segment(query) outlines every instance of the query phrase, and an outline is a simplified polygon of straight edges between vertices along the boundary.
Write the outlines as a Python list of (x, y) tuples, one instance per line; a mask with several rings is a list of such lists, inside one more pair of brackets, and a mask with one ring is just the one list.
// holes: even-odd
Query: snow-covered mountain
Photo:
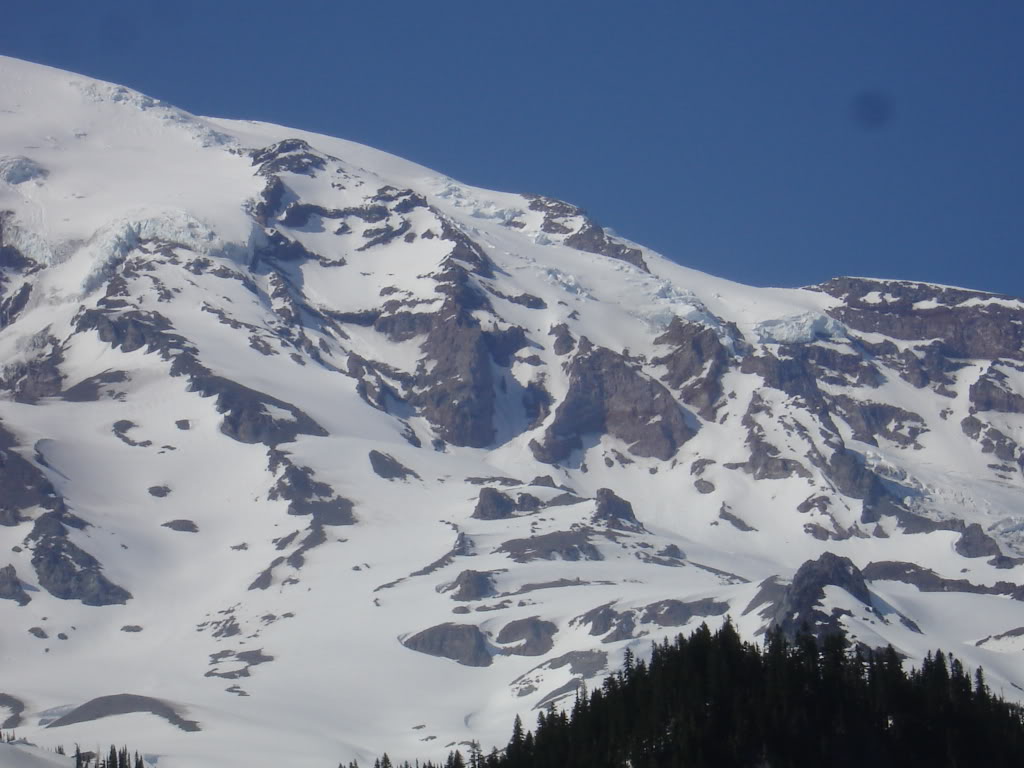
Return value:
[(820, 632), (839, 625), (866, 646), (894, 645), (913, 664), (937, 646), (984, 670), (993, 689), (1016, 699), (1024, 682), (1024, 301), (931, 284), (843, 278), (803, 289), (755, 289), (696, 272), (613, 235), (573, 205), (541, 196), (484, 191), (366, 146), (279, 126), (197, 117), (122, 87), (0, 57), (0, 599), (0, 725), (47, 747), (123, 743), (175, 766), (331, 765), (354, 758), (438, 756), (461, 742), (503, 743), (513, 719), (597, 684), (631, 648), (728, 617), (752, 640), (774, 623), (793, 633), (806, 621)]

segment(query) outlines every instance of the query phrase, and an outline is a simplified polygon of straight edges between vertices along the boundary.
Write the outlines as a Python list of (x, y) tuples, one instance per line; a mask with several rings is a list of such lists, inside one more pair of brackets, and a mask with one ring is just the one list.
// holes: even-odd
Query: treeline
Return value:
[(96, 752), (84, 752), (76, 745), (74, 756), (75, 760), (75, 768), (147, 768), (141, 756), (136, 752), (132, 756), (126, 747), (118, 748), (111, 744), (105, 760)]
[[(778, 630), (768, 634), (764, 647), (742, 641), (730, 621), (713, 633), (704, 625), (689, 636), (655, 646), (649, 663), (627, 656), (624, 670), (607, 678), (600, 689), (581, 692), (569, 712), (552, 709), (539, 715), (535, 730), (525, 731), (518, 717), (504, 752), (452, 752), (444, 764), (420, 763), (421, 768), (622, 768), (817, 768), (887, 768), (962, 768), (970, 766), (1018, 768), (1024, 764), (1024, 709), (991, 694), (980, 668), (972, 677), (959, 660), (940, 651), (928, 655), (920, 668), (907, 673), (892, 646), (879, 653), (851, 647), (842, 635), (829, 636), (820, 643), (809, 633), (789, 643)], [(377, 768), (392, 768), (386, 755)]]

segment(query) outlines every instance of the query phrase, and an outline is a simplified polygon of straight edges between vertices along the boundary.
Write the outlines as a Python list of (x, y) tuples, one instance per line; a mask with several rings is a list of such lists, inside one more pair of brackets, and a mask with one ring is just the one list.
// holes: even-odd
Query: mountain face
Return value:
[(126, 742), (175, 766), (280, 764), (317, 766), (380, 754), (431, 758), (462, 742), (504, 743), (513, 717), (565, 700), (656, 640), (730, 618), (749, 640), (778, 624), (785, 632), (845, 630), (856, 644), (894, 647), (913, 664), (937, 646), (984, 670), (991, 686), (1013, 698), (1024, 682), (1024, 302), (1010, 297), (920, 283), (844, 277), (803, 289), (754, 289), (690, 270), (613, 235), (575, 206), (551, 198), (484, 191), (358, 144), (267, 124), (200, 118), (118, 86), (0, 57), (0, 648), (0, 725), (44, 745)]

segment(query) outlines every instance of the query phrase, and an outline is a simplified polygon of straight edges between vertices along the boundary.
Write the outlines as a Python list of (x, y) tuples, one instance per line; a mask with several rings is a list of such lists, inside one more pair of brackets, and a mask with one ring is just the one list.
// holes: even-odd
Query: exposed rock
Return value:
[(162, 527), (168, 528), (175, 531), (182, 532), (199, 533), (199, 528), (193, 521), (185, 519), (177, 519), (163, 523)]
[(986, 534), (979, 524), (973, 522), (964, 529), (955, 545), (955, 551), (966, 558), (987, 557), (998, 557), (1002, 554), (996, 541)]
[(138, 713), (148, 713), (156, 715), (183, 731), (196, 732), (201, 730), (199, 723), (182, 717), (174, 707), (163, 701), (146, 696), (122, 693), (95, 698), (83, 704), (46, 726), (48, 728), (57, 728), (78, 723), (89, 722), (111, 716)]
[(373, 471), (379, 476), (388, 480), (404, 480), (410, 477), (421, 478), (418, 474), (403, 465), (390, 455), (372, 449), (369, 453), (369, 458)]
[(139, 625), (123, 625), (120, 629), (120, 631), (128, 633), (138, 633), (143, 631), (143, 627)]
[(602, 643), (611, 643), (633, 638), (636, 622), (632, 611), (620, 612), (611, 607), (615, 604), (608, 603), (597, 607), (570, 621), (572, 625), (589, 624), (591, 628), (589, 634), (596, 637), (602, 636)]
[(572, 335), (567, 325), (563, 323), (550, 327), (549, 335), (554, 337), (553, 350), (556, 355), (562, 356), (571, 352), (576, 346), (576, 340)]
[(702, 494), (709, 494), (715, 492), (716, 486), (709, 481), (699, 478), (694, 481), (694, 486), (697, 491)]
[(469, 570), (463, 570), (454, 581), (439, 588), (440, 592), (452, 592), (451, 599), (457, 601), (473, 601), (490, 597), (496, 594), (493, 577), (496, 571), (484, 572)]
[(529, 209), (544, 213), (544, 218), (541, 228), (547, 234), (565, 236), (561, 241), (567, 246), (586, 252), (602, 255), (632, 264), (645, 272), (649, 271), (639, 248), (632, 248), (608, 236), (604, 229), (591, 220), (583, 209), (562, 201), (537, 195), (526, 194), (522, 196), (530, 201)]
[(558, 531), (522, 539), (514, 539), (505, 542), (495, 551), (508, 554), (511, 559), (521, 563), (542, 559), (547, 560), (559, 559), (569, 561), (591, 560), (596, 561), (603, 560), (601, 553), (590, 541), (591, 530), (586, 529), (568, 531)]
[(697, 410), (704, 419), (713, 420), (723, 394), (722, 378), (728, 368), (730, 356), (715, 330), (699, 324), (687, 322), (676, 316), (663, 334), (655, 339), (655, 344), (672, 346), (673, 350), (667, 355), (652, 359), (653, 364), (666, 366), (668, 370), (662, 380), (675, 390), (680, 391), (681, 400)]
[[(210, 655), (210, 663), (213, 668), (204, 673), (204, 677), (216, 677), (230, 680), (251, 676), (251, 669), (256, 666), (274, 661), (274, 657), (263, 653), (262, 649), (258, 649), (242, 651), (235, 651), (231, 649), (227, 649)], [(219, 665), (233, 663), (241, 665), (226, 669), (222, 669)], [(230, 636), (238, 632), (221, 632), (219, 636)]]
[(0, 569), (0, 599), (14, 600), (20, 606), (27, 605), (31, 600), (17, 576), (15, 567), (10, 564)]
[(665, 388), (632, 366), (619, 354), (607, 349), (593, 346), (589, 342), (583, 343), (569, 366), (569, 390), (556, 410), (554, 419), (545, 432), (543, 443), (531, 440), (530, 447), (537, 461), (552, 464), (565, 460), (576, 450), (583, 449), (583, 436), (607, 434), (623, 440), (633, 455), (667, 460), (674, 456), (682, 444), (695, 434), (678, 404)]
[(1007, 388), (1006, 383), (1008, 376), (993, 364), (969, 389), (969, 398), (972, 405), (972, 412), (994, 411), (1003, 413), (1024, 414), (1024, 396)]
[(38, 517), (27, 539), (34, 543), (32, 562), (40, 585), (54, 596), (63, 599), (76, 599), (87, 605), (99, 606), (124, 603), (133, 596), (121, 587), (112, 583), (103, 575), (99, 561), (69, 540), (65, 525), (76, 521), (62, 511), (50, 511)]
[(1024, 600), (1024, 586), (1005, 581), (999, 581), (991, 586), (975, 584), (965, 579), (948, 579), (927, 568), (912, 563), (896, 561), (871, 562), (864, 570), (864, 578), (871, 581), (880, 580), (897, 581), (914, 585), (922, 592), (959, 592), (981, 594), (1006, 595), (1016, 600)]
[(496, 489), (489, 487), (485, 487), (480, 490), (478, 501), (472, 515), (473, 519), (488, 520), (498, 520), (511, 518), (516, 508), (516, 503), (510, 498)]
[(98, 401), (102, 396), (113, 397), (117, 396), (117, 391), (111, 388), (105, 388), (111, 385), (129, 381), (129, 376), (125, 371), (109, 370), (82, 380), (60, 393), (63, 400), (70, 402), (91, 402)]
[(554, 644), (553, 637), (557, 630), (557, 626), (551, 622), (540, 620), (537, 616), (511, 621), (503, 627), (497, 636), (496, 642), (502, 645), (521, 643), (513, 648), (503, 648), (502, 653), (525, 656), (535, 656), (542, 655), (550, 651)]
[(0, 707), (6, 708), (11, 714), (2, 722), (0, 722), (0, 728), (7, 729), (13, 729), (19, 727), (22, 723), (22, 718), (21, 716), (25, 709), (25, 703), (15, 697), (5, 693), (0, 693)]
[[(1011, 297), (921, 283), (876, 280), (844, 277), (834, 279), (816, 288), (843, 300), (844, 304), (829, 310), (829, 314), (851, 328), (868, 333), (876, 333), (902, 340), (939, 340), (944, 356), (955, 358), (1000, 358), (1024, 359), (1024, 327), (1011, 321), (1020, 311), (989, 299), (1007, 299)], [(868, 294), (885, 295), (886, 301), (873, 302), (866, 300)], [(926, 309), (916, 306), (920, 302), (931, 302), (935, 306)]]
[(695, 601), (685, 602), (673, 599), (658, 601), (643, 608), (642, 621), (646, 623), (654, 623), (660, 626), (682, 627), (695, 617), (721, 616), (729, 610), (729, 604), (709, 598), (704, 598)]
[(153, 496), (158, 498), (162, 498), (166, 497), (170, 494), (171, 490), (168, 486), (162, 485), (160, 486), (153, 486), (148, 489), (148, 493)]
[(259, 173), (268, 176), (273, 174), (286, 172), (315, 177), (318, 172), (326, 169), (326, 157), (312, 148), (306, 141), (296, 138), (290, 138), (278, 142), (268, 147), (251, 152), (252, 165), (259, 166)]
[(920, 447), (917, 438), (928, 430), (921, 416), (892, 405), (872, 402), (862, 402), (843, 395), (838, 395), (831, 398), (832, 406), (852, 428), (854, 439), (873, 445), (879, 445), (876, 438), (880, 436), (905, 447), (914, 446)]
[(29, 628), (28, 632), (38, 639), (48, 639), (49, 636), (47, 632), (38, 626), (37, 626)]
[(267, 497), (271, 500), (283, 499), (288, 501), (288, 514), (299, 516), (311, 515), (317, 525), (350, 525), (355, 523), (354, 506), (350, 500), (336, 495), (330, 486), (314, 479), (312, 469), (295, 465), (279, 452), (272, 452), (271, 462), (274, 467), (283, 462), (285, 468)]
[(406, 648), (430, 655), (450, 659), (466, 666), (480, 667), (491, 666), (492, 658), (485, 636), (476, 625), (446, 623), (429, 628), (404, 639), (402, 643)]
[(727, 506), (723, 503), (719, 510), (718, 518), (729, 523), (739, 530), (746, 532), (756, 531), (757, 529), (749, 525), (741, 518), (731, 512)]
[(643, 529), (642, 525), (637, 521), (631, 504), (618, 496), (611, 490), (607, 488), (602, 488), (597, 491), (596, 500), (596, 510), (593, 516), (593, 521), (607, 526), (614, 529), (634, 531)]
[(808, 560), (798, 569), (778, 606), (773, 619), (773, 624), (779, 627), (785, 636), (792, 641), (805, 625), (818, 637), (840, 629), (837, 616), (827, 616), (818, 606), (824, 595), (824, 586), (836, 586), (848, 592), (852, 597), (870, 607), (871, 597), (866, 585), (864, 575), (849, 558), (837, 556), (830, 552), (825, 552), (816, 560)]

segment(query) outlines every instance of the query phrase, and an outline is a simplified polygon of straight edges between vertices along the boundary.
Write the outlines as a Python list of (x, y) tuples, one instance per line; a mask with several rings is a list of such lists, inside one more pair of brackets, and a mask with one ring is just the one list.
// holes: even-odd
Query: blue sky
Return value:
[(1024, 5), (1015, 1), (692, 0), (615, 2), (566, 0), (392, 2), (219, 0), (56, 2), (37, 0), (5, 6), (0, 32), (0, 52), (125, 84), (199, 114), (258, 119), (341, 136), (382, 148), (481, 187), (558, 196), (584, 207), (601, 223), (688, 266), (755, 285), (800, 286), (847, 274), (926, 280), (1024, 296)]

